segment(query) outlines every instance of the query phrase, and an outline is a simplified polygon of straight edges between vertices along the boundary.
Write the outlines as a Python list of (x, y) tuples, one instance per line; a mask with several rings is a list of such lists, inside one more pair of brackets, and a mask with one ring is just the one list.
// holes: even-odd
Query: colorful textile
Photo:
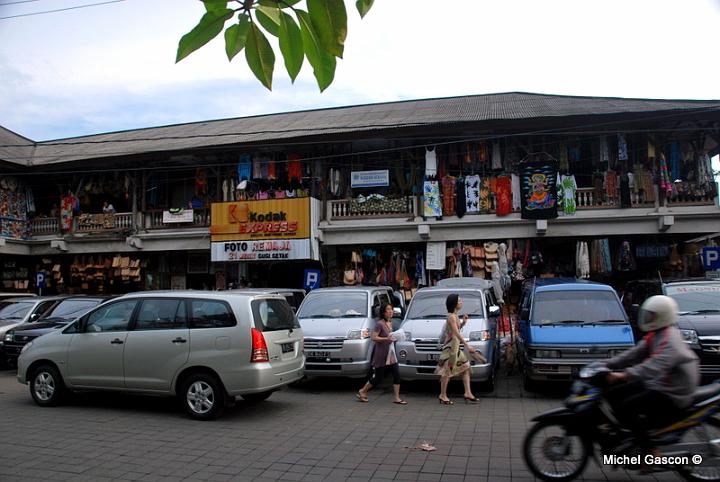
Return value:
[(490, 197), (492, 184), (491, 179), (486, 177), (481, 179), (480, 186), (481, 186), (479, 196), (479, 209), (481, 213), (489, 213), (491, 210), (491, 202)]
[(558, 184), (557, 188), (559, 205), (563, 207), (564, 213), (571, 215), (576, 213), (576, 197), (575, 197), (577, 186), (574, 175), (562, 175), (558, 174)]
[(300, 155), (296, 154), (288, 154), (288, 180), (295, 180), (300, 181), (302, 178), (302, 166), (300, 160)]
[(455, 215), (455, 204), (456, 206), (455, 194), (456, 178), (452, 176), (446, 176), (442, 178), (442, 211), (444, 216), (450, 216)]
[(238, 166), (237, 165), (238, 179), (239, 181), (246, 180), (251, 180), (252, 174), (252, 164), (250, 155), (245, 154), (240, 156)]
[(478, 175), (474, 175), (465, 177), (465, 194), (466, 214), (476, 214), (480, 212), (480, 198), (481, 180)]
[(440, 198), (440, 194), (439, 183), (436, 181), (424, 181), (424, 209), (423, 213), (425, 217), (442, 217), (442, 208)]
[(557, 166), (555, 161), (536, 161), (532, 162), (526, 162), (520, 165), (520, 178), (522, 193), (522, 206), (521, 217), (524, 219), (550, 219), (558, 217), (557, 208), (557, 194), (556, 190), (557, 172)]
[(508, 176), (501, 176), (497, 178), (495, 194), (496, 204), (496, 216), (506, 216), (512, 212), (513, 204), (513, 200), (511, 182), (511, 178)]
[(446, 377), (453, 377), (462, 373), (471, 368), (465, 355), (460, 348), (460, 343), (458, 339), (452, 335), (448, 325), (449, 321), (446, 321), (442, 332), (440, 341), (442, 348), (435, 374)]

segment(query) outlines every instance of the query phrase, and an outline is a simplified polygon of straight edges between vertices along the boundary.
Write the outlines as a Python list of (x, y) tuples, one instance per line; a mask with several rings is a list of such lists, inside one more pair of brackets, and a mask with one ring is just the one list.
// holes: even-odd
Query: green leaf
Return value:
[(207, 12), (221, 12), (227, 9), (227, 4), (229, 0), (202, 0), (204, 4), (205, 8)]
[(296, 12), (301, 31), (304, 49), (306, 55), (313, 68), (313, 72), (321, 92), (325, 90), (333, 81), (336, 67), (336, 58), (325, 50), (320, 43), (320, 41), (314, 29), (308, 13), (298, 9)]
[(347, 14), (343, 0), (307, 0), (308, 10), (310, 19), (324, 49), (336, 57), (343, 57), (344, 42), (347, 34)]
[(374, 1), (375, 0), (357, 0), (356, 3), (356, 7), (362, 19), (367, 14), (373, 5)]
[(276, 37), (279, 37), (280, 11), (277, 7), (272, 7), (258, 6), (256, 10), (256, 18), (261, 25), (267, 32)]
[(281, 8), (286, 8), (286, 6), (292, 6), (300, 2), (300, 0), (259, 0), (258, 4), (264, 6), (274, 7)]
[(268, 89), (272, 91), (272, 79), (275, 60), (275, 56), (271, 46), (267, 39), (258, 26), (252, 23), (248, 32), (245, 51), (246, 58), (248, 65), (258, 80)]
[(176, 59), (176, 63), (186, 57), (191, 53), (206, 44), (221, 32), (225, 22), (234, 16), (234, 11), (226, 8), (223, 10), (208, 12), (204, 14), (197, 26), (181, 38), (179, 42)]
[(238, 24), (233, 25), (225, 30), (226, 51), (229, 61), (230, 61), (244, 48), (250, 26), (250, 19), (247, 14), (240, 15)]
[(293, 83), (301, 69), (304, 58), (303, 42), (300, 29), (292, 17), (284, 12), (280, 12), (279, 39), (279, 46), (283, 56), (286, 69)]

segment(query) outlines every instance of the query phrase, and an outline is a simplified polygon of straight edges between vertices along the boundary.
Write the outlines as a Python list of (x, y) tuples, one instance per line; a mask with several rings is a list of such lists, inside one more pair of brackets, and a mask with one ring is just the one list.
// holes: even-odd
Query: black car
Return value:
[(27, 343), (44, 334), (65, 326), (84, 314), (97, 305), (109, 299), (109, 297), (73, 296), (64, 299), (36, 321), (19, 325), (6, 333), (0, 343), (5, 361), (12, 366), (16, 365), (17, 359), (23, 348)]
[(720, 378), (720, 279), (678, 279), (676, 280), (639, 280), (628, 283), (623, 293), (623, 303), (630, 318), (634, 329), (641, 338), (642, 334), (637, 328), (637, 315), (639, 308), (648, 297), (661, 294), (669, 296), (678, 303), (679, 313), (678, 325), (684, 339), (700, 358), (700, 369), (702, 377), (713, 378)]

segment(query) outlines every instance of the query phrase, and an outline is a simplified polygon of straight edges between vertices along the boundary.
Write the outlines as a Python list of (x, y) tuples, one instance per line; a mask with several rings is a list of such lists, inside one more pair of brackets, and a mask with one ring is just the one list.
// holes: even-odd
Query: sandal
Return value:
[(451, 400), (444, 400), (440, 398), (438, 398), (440, 404), (447, 405), (454, 405), (454, 402)]
[(361, 393), (357, 391), (356, 396), (360, 402), (366, 403), (368, 402), (368, 398), (365, 396), (361, 395)]
[(409, 403), (405, 400), (402, 399), (398, 401), (393, 401), (394, 404), (405, 405), (406, 405)]
[(464, 397), (465, 401), (466, 404), (470, 403), (471, 404), (479, 403), (480, 399), (476, 397), (471, 397), (473, 398), (468, 397)]

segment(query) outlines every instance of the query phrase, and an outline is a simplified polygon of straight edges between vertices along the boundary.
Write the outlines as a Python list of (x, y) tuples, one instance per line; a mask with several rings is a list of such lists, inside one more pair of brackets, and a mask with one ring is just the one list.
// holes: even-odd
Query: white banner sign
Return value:
[(211, 243), (211, 261), (215, 262), (232, 261), (271, 261), (311, 259), (310, 239), (282, 239), (280, 240), (238, 241), (224, 241)]
[(446, 242), (428, 242), (426, 252), (426, 264), (425, 268), (428, 270), (444, 270), (446, 267)]
[(163, 224), (174, 223), (188, 223), (194, 221), (193, 213), (193, 209), (188, 209), (182, 211), (178, 213), (173, 213), (169, 211), (163, 211)]
[(372, 187), (389, 186), (389, 170), (376, 170), (372, 171), (351, 171), (351, 188), (363, 188)]

